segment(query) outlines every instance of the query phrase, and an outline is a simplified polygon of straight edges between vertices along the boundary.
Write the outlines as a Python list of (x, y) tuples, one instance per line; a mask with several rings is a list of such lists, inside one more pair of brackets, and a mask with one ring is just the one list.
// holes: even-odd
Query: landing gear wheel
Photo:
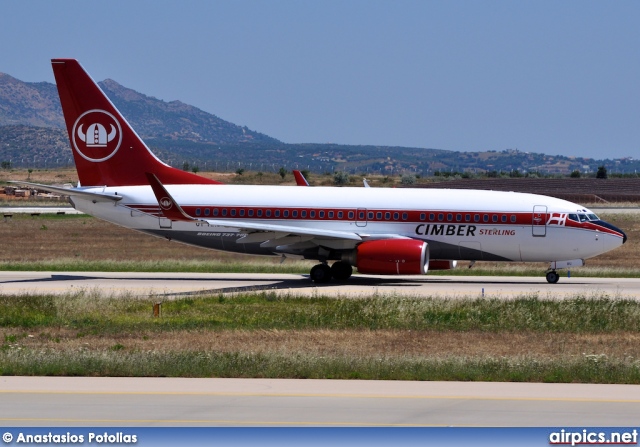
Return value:
[(332, 275), (331, 272), (331, 268), (326, 264), (317, 264), (312, 268), (310, 272), (310, 279), (316, 283), (328, 283), (331, 279)]
[(552, 284), (556, 284), (559, 280), (560, 277), (558, 273), (554, 270), (552, 271), (547, 272), (546, 277), (548, 283)]
[(353, 271), (352, 267), (348, 262), (339, 261), (334, 263), (331, 267), (331, 274), (333, 278), (339, 281), (344, 281), (348, 279), (352, 275)]

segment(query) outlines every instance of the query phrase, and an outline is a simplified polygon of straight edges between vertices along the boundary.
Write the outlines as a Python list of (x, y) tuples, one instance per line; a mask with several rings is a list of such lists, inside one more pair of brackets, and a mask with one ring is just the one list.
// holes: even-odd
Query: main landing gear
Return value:
[(328, 283), (333, 278), (338, 281), (345, 281), (353, 274), (353, 268), (349, 263), (341, 261), (337, 261), (330, 267), (325, 263), (318, 264), (313, 267), (310, 272), (310, 279), (316, 283)]

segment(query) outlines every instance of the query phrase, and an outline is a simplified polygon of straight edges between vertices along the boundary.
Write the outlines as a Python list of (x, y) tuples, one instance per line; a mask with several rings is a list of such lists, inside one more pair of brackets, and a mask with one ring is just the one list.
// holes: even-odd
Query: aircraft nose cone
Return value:
[(598, 223), (602, 226), (608, 229), (618, 233), (622, 236), (623, 239), (622, 244), (626, 243), (627, 239), (627, 235), (622, 230), (615, 226), (604, 221), (599, 221)]

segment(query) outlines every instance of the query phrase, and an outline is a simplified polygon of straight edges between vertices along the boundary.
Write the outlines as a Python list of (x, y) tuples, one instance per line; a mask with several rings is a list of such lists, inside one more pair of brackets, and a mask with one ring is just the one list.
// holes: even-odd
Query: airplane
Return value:
[(21, 182), (44, 190), (68, 195), (73, 206), (84, 213), (141, 232), (200, 247), (248, 254), (298, 258), (319, 261), (310, 270), (309, 278), (317, 284), (348, 280), (355, 268), (361, 274), (386, 275), (424, 275), (430, 270), (453, 269), (458, 261), (548, 262), (547, 282), (558, 283), (558, 269), (582, 266), (585, 260), (621, 246), (628, 239), (623, 231), (597, 217), (595, 213), (580, 205), (552, 197), (524, 193), (475, 190), (400, 188), (266, 186), (223, 184), (167, 165), (156, 157), (76, 59), (52, 59), (52, 65), (79, 180), (78, 186), (71, 189)]

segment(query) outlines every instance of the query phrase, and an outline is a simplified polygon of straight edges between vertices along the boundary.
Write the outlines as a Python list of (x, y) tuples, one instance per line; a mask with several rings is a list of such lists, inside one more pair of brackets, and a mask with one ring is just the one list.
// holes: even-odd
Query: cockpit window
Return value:
[(578, 216), (580, 220), (580, 222), (587, 222), (588, 220), (587, 216), (584, 214), (578, 214)]
[(579, 222), (579, 220), (577, 214), (569, 214), (568, 217), (568, 219), (573, 220), (571, 221)]
[(596, 221), (600, 220), (598, 216), (592, 213), (588, 214), (587, 215), (590, 221)]

